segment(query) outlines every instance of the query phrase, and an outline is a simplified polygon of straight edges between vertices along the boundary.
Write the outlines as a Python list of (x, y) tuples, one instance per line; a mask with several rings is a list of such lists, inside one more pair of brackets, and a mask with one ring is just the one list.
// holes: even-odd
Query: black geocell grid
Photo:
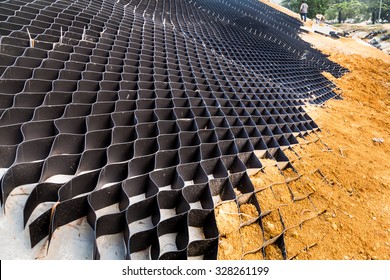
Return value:
[[(126, 249), (126, 258), (175, 259), (199, 258), (216, 259), (219, 235), (214, 216), (214, 207), (222, 201), (252, 202), (261, 213), (246, 169), (262, 168), (258, 157), (275, 158), (283, 169), (289, 162), (282, 149), (298, 143), (296, 138), (318, 128), (302, 107), (307, 103), (320, 104), (329, 99), (338, 97), (333, 91), (335, 86), (321, 75), (321, 71), (329, 71), (335, 76), (341, 76), (346, 70), (331, 62), (298, 38), (299, 22), (255, 0), (241, 1), (180, 0), (154, 1), (93, 0), (25, 1), (0, 1), (0, 167), (3, 172), (1, 183), (1, 202), (3, 206), (11, 191), (22, 184), (36, 184), (24, 207), (24, 225), (41, 202), (56, 202), (54, 207), (29, 223), (32, 247), (53, 233), (55, 229), (85, 215), (97, 238), (104, 235), (123, 233)], [(119, 212), (98, 216), (97, 211), (111, 205), (118, 205)], [(67, 175), (63, 182), (52, 180), (55, 175)], [(95, 241), (94, 259), (101, 257)], [(243, 195), (236, 197), (235, 188)]]

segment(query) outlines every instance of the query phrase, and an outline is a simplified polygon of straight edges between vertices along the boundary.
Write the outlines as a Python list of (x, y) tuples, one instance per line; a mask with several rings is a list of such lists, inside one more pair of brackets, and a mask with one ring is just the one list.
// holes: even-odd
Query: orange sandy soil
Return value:
[[(278, 170), (276, 163), (269, 160), (260, 159), (266, 166), (262, 172), (251, 177), (261, 209), (261, 218), (253, 204), (242, 204), (238, 208), (236, 202), (228, 202), (216, 208), (216, 219), (220, 234), (218, 259), (283, 259), (280, 242), (285, 244), (287, 259), (353, 259), (357, 260), (378, 259), (390, 260), (390, 102), (390, 56), (376, 49), (354, 39), (344, 38), (337, 40), (316, 34), (302, 34), (302, 38), (324, 53), (329, 55), (330, 59), (349, 69), (349, 73), (338, 79), (327, 73), (322, 73), (339, 87), (343, 100), (330, 100), (322, 107), (307, 107), (308, 113), (322, 129), (299, 139), (300, 144), (284, 151), (290, 160), (291, 166), (284, 170)], [(378, 144), (372, 138), (381, 138), (385, 141)]]

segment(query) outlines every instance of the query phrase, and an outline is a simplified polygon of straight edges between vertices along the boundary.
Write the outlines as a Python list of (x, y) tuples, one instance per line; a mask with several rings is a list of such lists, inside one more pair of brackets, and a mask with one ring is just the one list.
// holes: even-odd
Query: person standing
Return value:
[(302, 0), (302, 5), (301, 3), (300, 10), (301, 20), (305, 22), (306, 22), (308, 10), (309, 7), (308, 6), (305, 2), (306, 1)]

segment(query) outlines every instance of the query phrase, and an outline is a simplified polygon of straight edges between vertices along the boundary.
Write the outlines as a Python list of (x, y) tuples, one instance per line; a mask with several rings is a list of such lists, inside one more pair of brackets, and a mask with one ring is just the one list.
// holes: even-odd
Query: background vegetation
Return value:
[[(364, 21), (379, 22), (390, 22), (390, 0), (382, 0), (380, 15), (380, 19), (379, 20), (380, 0), (305, 0), (309, 7), (308, 16), (310, 18), (314, 18), (316, 14), (323, 14), (328, 21), (348, 22), (360, 22)], [(299, 8), (301, 4), (302, 0), (282, 0), (282, 5), (296, 12), (299, 12)]]

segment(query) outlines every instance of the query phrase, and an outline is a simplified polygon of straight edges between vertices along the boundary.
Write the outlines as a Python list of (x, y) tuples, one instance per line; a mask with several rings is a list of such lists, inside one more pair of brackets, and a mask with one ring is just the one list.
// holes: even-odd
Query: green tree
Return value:
[[(381, 13), (381, 21), (385, 21), (390, 22), (390, 0), (382, 0)], [(375, 13), (377, 17), (379, 16), (380, 0), (366, 0), (367, 2), (368, 13)]]
[(337, 3), (330, 5), (326, 11), (325, 16), (327, 19), (332, 20), (338, 19), (339, 23), (343, 22), (347, 19), (352, 19), (358, 22), (369, 18), (367, 12), (367, 6), (365, 3), (358, 0), (352, 0), (348, 2)]
[[(314, 18), (316, 14), (323, 14), (329, 20), (333, 20), (337, 19), (341, 22), (347, 19), (353, 19), (357, 21), (367, 20), (373, 17), (379, 18), (379, 12), (380, 0), (305, 0), (309, 7), (308, 14), (308, 18)], [(385, 21), (390, 22), (390, 0), (382, 0), (382, 4), (380, 13), (381, 21)], [(281, 4), (293, 11), (299, 13), (299, 9), (302, 2), (301, 0), (282, 0)]]

